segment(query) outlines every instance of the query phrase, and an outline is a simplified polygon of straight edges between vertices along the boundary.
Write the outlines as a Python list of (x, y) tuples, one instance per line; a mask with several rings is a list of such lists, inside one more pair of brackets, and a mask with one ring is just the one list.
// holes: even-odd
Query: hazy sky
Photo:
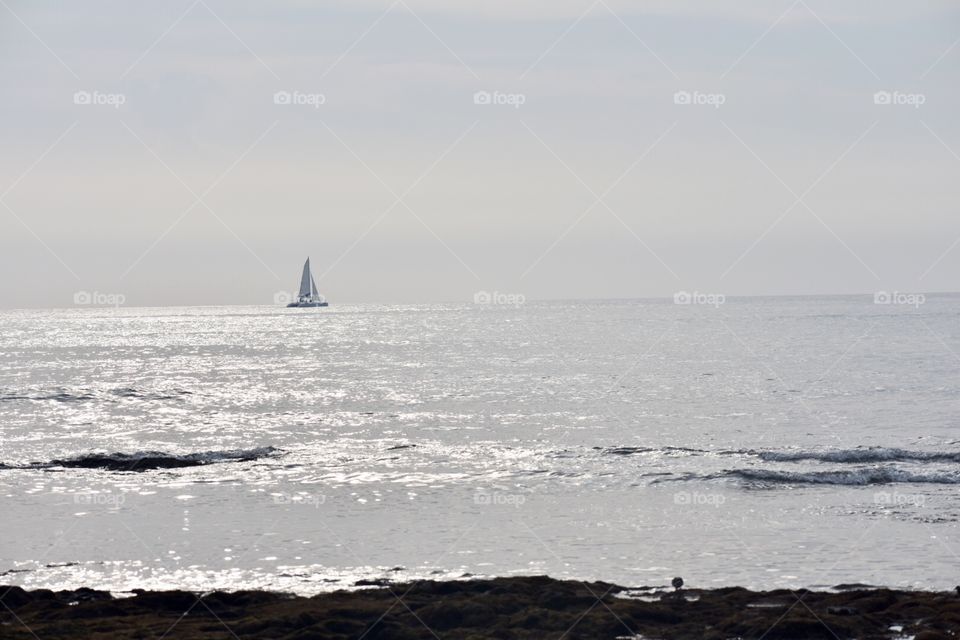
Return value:
[(960, 5), (953, 1), (738, 0), (626, 2), (621, 0), (440, 0), (77, 2), (0, 0), (1, 155), (0, 160), (0, 307), (71, 307), (76, 291), (124, 294), (128, 305), (272, 303), (276, 292), (295, 288), (303, 258), (312, 256), (319, 287), (332, 302), (469, 301), (477, 290), (495, 290), (539, 298), (668, 296), (681, 289), (730, 295), (959, 290), (960, 286)]

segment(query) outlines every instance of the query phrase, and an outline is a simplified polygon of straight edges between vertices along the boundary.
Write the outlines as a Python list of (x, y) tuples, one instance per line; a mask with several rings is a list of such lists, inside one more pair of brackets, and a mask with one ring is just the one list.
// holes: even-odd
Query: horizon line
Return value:
[[(930, 295), (939, 296), (960, 295), (960, 291), (905, 291), (880, 289), (867, 292), (787, 294), (728, 294), (720, 292), (701, 292), (697, 289), (681, 289), (672, 294), (653, 296), (589, 298), (528, 298), (524, 296), (520, 304), (488, 305), (462, 299), (407, 302), (357, 301), (338, 303), (345, 306), (377, 305), (382, 306), (455, 305), (484, 306), (522, 306), (529, 303), (605, 302), (668, 301), (678, 293), (702, 293), (708, 295), (720, 295), (725, 299), (804, 298), (836, 298), (870, 296), (875, 296), (879, 293), (899, 293), (909, 295)], [(0, 307), (0, 312), (23, 311), (93, 309), (103, 310), (112, 309), (214, 308), (219, 307), (258, 307), (285, 308), (284, 304), (272, 303), (177, 304), (154, 305), (98, 304), (77, 304), (67, 306)], [(501, 293), (495, 289), (479, 291), (490, 293)], [(334, 308), (338, 304), (331, 303), (329, 308)], [(513, 293), (509, 295), (523, 295)]]

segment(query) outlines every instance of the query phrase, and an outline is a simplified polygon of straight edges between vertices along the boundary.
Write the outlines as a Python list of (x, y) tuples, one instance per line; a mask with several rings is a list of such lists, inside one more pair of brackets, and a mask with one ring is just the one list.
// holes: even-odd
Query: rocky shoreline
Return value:
[(900, 591), (852, 585), (825, 592), (782, 590), (758, 593), (741, 588), (689, 589), (628, 588), (600, 582), (559, 581), (544, 576), (440, 582), (422, 581), (304, 597), (260, 591), (197, 594), (183, 591), (138, 592), (132, 597), (116, 598), (106, 592), (84, 589), (57, 592), (0, 586), (0, 637), (51, 640), (62, 638), (137, 638), (337, 640), (352, 638), (403, 640), (426, 639), (488, 640), (563, 638), (607, 640), (623, 639), (718, 640), (749, 638), (770, 640), (914, 638), (918, 640), (960, 639), (960, 597), (957, 593)]

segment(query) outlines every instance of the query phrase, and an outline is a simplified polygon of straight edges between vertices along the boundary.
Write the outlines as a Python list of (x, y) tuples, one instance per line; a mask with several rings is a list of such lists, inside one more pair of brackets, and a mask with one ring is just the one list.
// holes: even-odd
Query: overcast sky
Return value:
[(521, 293), (530, 299), (669, 296), (681, 289), (740, 295), (959, 290), (960, 284), (960, 6), (954, 1), (730, 0), (627, 2), (619, 0), (345, 0), (341, 2), (196, 0), (89, 2), (0, 1), (0, 131), (0, 307), (71, 307), (75, 292), (123, 293), (128, 305), (273, 303), (275, 293), (296, 288), (303, 259), (311, 255), (319, 288), (333, 302), (469, 301), (477, 290)]

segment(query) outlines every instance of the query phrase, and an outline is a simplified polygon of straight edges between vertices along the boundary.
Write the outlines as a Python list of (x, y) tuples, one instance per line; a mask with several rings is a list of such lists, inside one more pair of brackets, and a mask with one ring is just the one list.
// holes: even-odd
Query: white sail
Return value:
[(302, 298), (305, 297), (310, 297), (316, 289), (314, 284), (311, 291), (311, 286), (313, 279), (310, 270), (310, 261), (308, 257), (304, 265), (299, 290), (298, 297)]

